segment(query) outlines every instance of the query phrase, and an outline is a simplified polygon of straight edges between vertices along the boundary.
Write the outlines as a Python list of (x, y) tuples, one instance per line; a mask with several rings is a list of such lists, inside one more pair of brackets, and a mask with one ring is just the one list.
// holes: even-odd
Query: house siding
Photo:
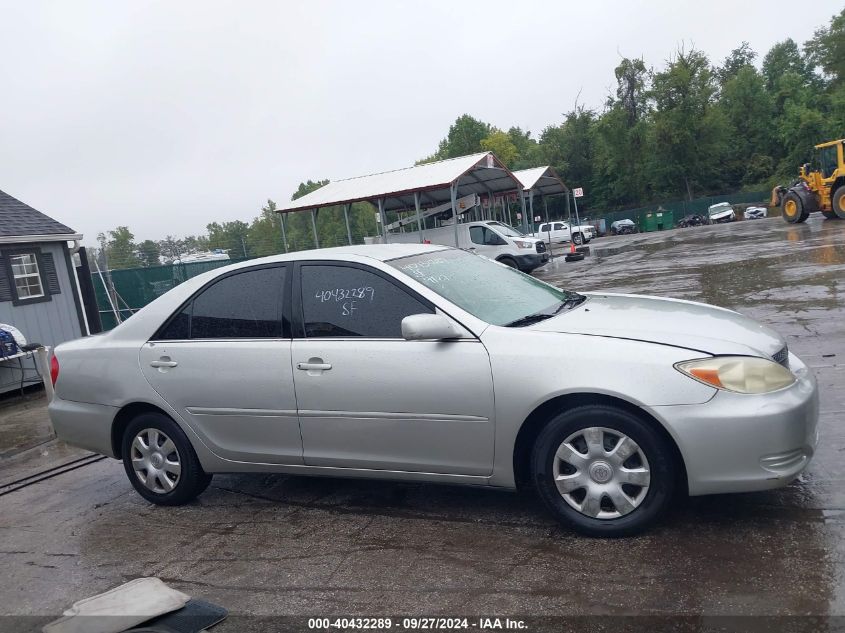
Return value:
[[(21, 331), (29, 343), (39, 343), (53, 347), (63, 342), (83, 336), (76, 300), (76, 289), (73, 276), (73, 271), (68, 268), (67, 244), (63, 242), (40, 242), (35, 243), (7, 245), (2, 248), (18, 248), (30, 246), (40, 249), (42, 253), (52, 253), (61, 293), (51, 295), (50, 300), (26, 305), (14, 305), (12, 301), (0, 301), (0, 323), (9, 323)], [(8, 363), (0, 363), (0, 393), (15, 389), (14, 381), (20, 381), (20, 371), (8, 369)], [(31, 367), (34, 362), (30, 359), (24, 359), (25, 365)], [(35, 376), (34, 372), (29, 370), (26, 377)], [(46, 281), (42, 270), (42, 282)]]

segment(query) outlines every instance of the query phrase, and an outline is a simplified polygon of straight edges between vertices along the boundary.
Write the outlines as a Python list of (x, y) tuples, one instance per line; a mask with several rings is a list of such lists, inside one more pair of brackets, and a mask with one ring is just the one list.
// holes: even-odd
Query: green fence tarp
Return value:
[[(632, 219), (642, 231), (649, 230), (657, 230), (657, 223), (652, 219), (647, 219), (647, 214), (653, 214), (657, 212), (670, 213), (674, 223), (688, 215), (694, 214), (705, 215), (709, 207), (720, 202), (727, 202), (734, 204), (767, 203), (769, 198), (769, 192), (762, 191), (754, 192), (740, 192), (699, 198), (691, 200), (681, 200), (657, 203), (652, 205), (625, 210), (604, 213), (596, 212), (595, 217), (605, 219), (608, 230), (612, 222), (623, 219)], [(672, 224), (663, 222), (662, 229), (672, 228)]]
[[(113, 286), (112, 300), (118, 309), (122, 321), (135, 312), (180, 283), (205, 272), (243, 260), (213, 260), (207, 261), (149, 267), (115, 270), (103, 273), (106, 283)], [(102, 279), (98, 273), (94, 272), (91, 277), (104, 330), (110, 330), (118, 324)]]

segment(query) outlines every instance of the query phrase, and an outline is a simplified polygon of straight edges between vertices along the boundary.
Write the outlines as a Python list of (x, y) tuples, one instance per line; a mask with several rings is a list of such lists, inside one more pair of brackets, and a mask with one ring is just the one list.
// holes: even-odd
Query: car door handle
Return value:
[(155, 360), (150, 362), (150, 366), (156, 368), (173, 368), (178, 366), (178, 362), (170, 360), (160, 359), (162, 360)]
[(332, 369), (332, 365), (328, 363), (318, 362), (298, 362), (297, 365), (297, 369), (305, 371), (326, 371)]

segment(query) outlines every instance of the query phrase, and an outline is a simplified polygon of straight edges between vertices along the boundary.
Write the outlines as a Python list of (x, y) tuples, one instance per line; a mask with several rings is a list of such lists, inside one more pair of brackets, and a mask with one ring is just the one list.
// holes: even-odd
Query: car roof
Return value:
[(232, 265), (231, 268), (252, 266), (260, 264), (291, 261), (323, 259), (344, 259), (348, 257), (365, 257), (380, 261), (388, 261), (394, 259), (447, 249), (451, 247), (435, 244), (389, 243), (387, 244), (356, 245), (304, 250), (291, 253), (270, 256), (248, 260)]

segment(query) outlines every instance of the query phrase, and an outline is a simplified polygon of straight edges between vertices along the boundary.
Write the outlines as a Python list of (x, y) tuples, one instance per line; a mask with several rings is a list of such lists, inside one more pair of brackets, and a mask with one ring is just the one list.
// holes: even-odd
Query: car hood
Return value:
[(584, 293), (589, 299), (572, 310), (527, 327), (531, 330), (579, 334), (639, 340), (694, 350), (716, 355), (736, 354), (771, 357), (785, 346), (784, 339), (774, 331), (739, 313), (726, 309), (690, 301), (643, 296), (606, 293)]

